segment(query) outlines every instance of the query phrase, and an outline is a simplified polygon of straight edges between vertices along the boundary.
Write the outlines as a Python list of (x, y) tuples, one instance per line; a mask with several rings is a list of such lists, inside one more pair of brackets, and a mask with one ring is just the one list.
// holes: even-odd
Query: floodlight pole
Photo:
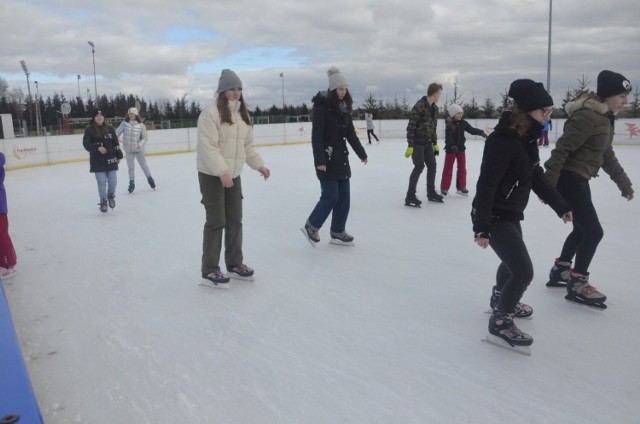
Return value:
[(286, 119), (285, 106), (284, 87), (284, 73), (280, 73), (280, 76), (282, 80), (282, 105), (284, 117), (283, 129), (284, 137), (284, 143), (286, 143)]
[[(32, 99), (30, 89), (30, 84), (29, 77), (30, 73), (28, 71), (27, 66), (24, 60), (21, 60), (20, 63), (23, 70), (26, 76), (28, 87), (28, 96), (27, 105), (29, 106), (32, 101)], [(31, 110), (29, 112), (30, 122), (30, 126), (33, 127), (33, 116)]]
[(91, 46), (92, 50), (93, 63), (94, 79), (95, 99), (96, 103), (98, 99), (97, 88), (96, 70), (95, 63), (95, 45), (92, 41), (88, 41), (88, 44)]
[(549, 0), (549, 14), (548, 37), (548, 47), (547, 70), (547, 90), (550, 94), (550, 83), (551, 63), (551, 46), (552, 40), (551, 42), (552, 28), (552, 0)]

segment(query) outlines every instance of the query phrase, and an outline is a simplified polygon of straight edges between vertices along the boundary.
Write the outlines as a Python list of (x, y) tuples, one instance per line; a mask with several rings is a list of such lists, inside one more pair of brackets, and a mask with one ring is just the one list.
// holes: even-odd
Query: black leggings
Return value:
[(520, 222), (502, 221), (494, 224), (491, 234), (490, 245), (501, 261), (496, 274), (496, 286), (502, 293), (497, 308), (506, 313), (513, 313), (517, 304), (520, 300), (533, 278), (533, 265), (522, 237), (522, 231)]
[(570, 205), (573, 215), (573, 230), (566, 239), (559, 260), (570, 263), (575, 255), (574, 269), (577, 273), (586, 274), (599, 243), (603, 237), (603, 229), (600, 223), (592, 201), (590, 188), (588, 180), (573, 173), (564, 171), (560, 176), (557, 186), (558, 190)]

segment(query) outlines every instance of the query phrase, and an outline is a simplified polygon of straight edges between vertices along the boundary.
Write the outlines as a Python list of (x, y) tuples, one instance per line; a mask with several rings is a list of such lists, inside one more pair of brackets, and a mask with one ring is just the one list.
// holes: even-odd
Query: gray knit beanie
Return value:
[(337, 67), (333, 66), (334, 67), (329, 68), (327, 72), (329, 79), (329, 91), (335, 90), (339, 87), (344, 85), (348, 85), (346, 78), (343, 75)]
[(220, 76), (219, 81), (217, 92), (221, 93), (231, 89), (238, 88), (242, 88), (242, 83), (238, 76), (237, 76), (235, 72), (229, 69), (223, 69)]

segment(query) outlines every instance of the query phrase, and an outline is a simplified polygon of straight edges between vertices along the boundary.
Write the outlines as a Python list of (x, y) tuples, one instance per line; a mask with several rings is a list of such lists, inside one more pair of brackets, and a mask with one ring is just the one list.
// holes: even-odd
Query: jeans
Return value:
[(408, 192), (415, 193), (419, 178), (426, 165), (427, 169), (426, 183), (427, 191), (427, 195), (431, 195), (435, 194), (436, 161), (432, 143), (427, 143), (427, 146), (416, 144), (415, 143), (412, 158), (414, 168), (410, 175)]
[(350, 208), (350, 179), (343, 180), (320, 180), (321, 190), (321, 197), (307, 220), (307, 224), (313, 229), (317, 231), (321, 228), (331, 212), (332, 218), (330, 230), (333, 233), (341, 234), (345, 232), (346, 223)]
[(496, 274), (496, 286), (502, 292), (496, 309), (508, 313), (513, 313), (517, 304), (533, 278), (533, 265), (522, 237), (522, 231), (520, 222), (503, 221), (495, 223), (491, 233), (490, 245), (501, 261)]
[(100, 200), (105, 199), (108, 197), (115, 197), (115, 193), (117, 182), (117, 171), (115, 170), (104, 172), (95, 172), (95, 176), (97, 184)]
[(575, 255), (574, 270), (579, 273), (586, 274), (600, 241), (603, 237), (604, 233), (592, 201), (589, 180), (567, 171), (561, 173), (557, 186), (558, 190), (569, 204), (573, 214), (573, 229), (566, 239), (559, 259), (569, 263)]

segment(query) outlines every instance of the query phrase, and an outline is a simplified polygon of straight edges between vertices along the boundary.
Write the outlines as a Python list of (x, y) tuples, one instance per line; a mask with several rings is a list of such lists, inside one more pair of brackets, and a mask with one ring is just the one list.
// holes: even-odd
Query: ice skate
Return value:
[(456, 190), (457, 194), (465, 196), (468, 196), (469, 192), (470, 191), (466, 188), (460, 188)]
[(5, 280), (16, 275), (17, 271), (17, 270), (14, 265), (10, 267), (0, 267), (0, 277), (4, 280)]
[(99, 204), (99, 208), (100, 212), (104, 213), (108, 212), (108, 204), (107, 199), (101, 199)]
[(112, 209), (114, 209), (116, 206), (115, 199), (115, 195), (109, 195), (108, 198), (108, 206)]
[(566, 287), (568, 282), (570, 278), (570, 272), (571, 262), (562, 261), (558, 258), (551, 269), (549, 275), (549, 280), (546, 284), (547, 287), (556, 288)]
[(439, 203), (444, 203), (443, 198), (443, 196), (434, 192), (432, 193), (427, 195), (427, 200), (432, 202)]
[(489, 333), (483, 340), (487, 342), (516, 352), (527, 356), (531, 355), (530, 347), (533, 342), (532, 337), (520, 330), (513, 321), (513, 314), (505, 313), (495, 309), (489, 321)]
[(308, 224), (305, 224), (305, 226), (300, 228), (300, 229), (305, 236), (307, 240), (308, 240), (312, 247), (316, 247), (316, 245), (320, 240), (320, 238), (317, 230), (312, 229)]
[(157, 189), (156, 188), (156, 185), (154, 180), (150, 175), (147, 180), (148, 180), (148, 183), (153, 190)]
[[(526, 304), (518, 302), (516, 305), (514, 313), (514, 317), (517, 318), (531, 319), (533, 312), (532, 307)], [(495, 309), (498, 303), (501, 293), (495, 285), (492, 290), (492, 294), (490, 300), (490, 307), (491, 309), (490, 314)]]
[(337, 233), (331, 232), (331, 236), (330, 243), (333, 244), (345, 246), (354, 246), (354, 237), (350, 235), (345, 232), (341, 233)]
[(227, 268), (228, 276), (231, 278), (247, 281), (254, 281), (254, 270), (250, 268), (244, 264), (239, 264), (241, 265), (229, 266)]
[(135, 189), (135, 184), (134, 180), (130, 180), (129, 183), (128, 190), (129, 194), (133, 193), (133, 192)]
[(598, 309), (603, 310), (607, 308), (607, 306), (604, 302), (608, 299), (605, 295), (589, 284), (589, 274), (582, 274), (574, 272), (570, 272), (570, 279), (567, 285), (567, 294), (565, 297), (566, 300)]
[(215, 271), (208, 274), (202, 274), (202, 281), (200, 285), (208, 287), (219, 288), (223, 288), (225, 289), (229, 287), (229, 281), (230, 281), (229, 277), (220, 271)]
[(421, 201), (416, 197), (415, 192), (408, 192), (405, 199), (405, 206), (417, 207), (421, 207), (422, 201)]
[(448, 190), (441, 190), (440, 192), (442, 196), (447, 196), (448, 194)]

